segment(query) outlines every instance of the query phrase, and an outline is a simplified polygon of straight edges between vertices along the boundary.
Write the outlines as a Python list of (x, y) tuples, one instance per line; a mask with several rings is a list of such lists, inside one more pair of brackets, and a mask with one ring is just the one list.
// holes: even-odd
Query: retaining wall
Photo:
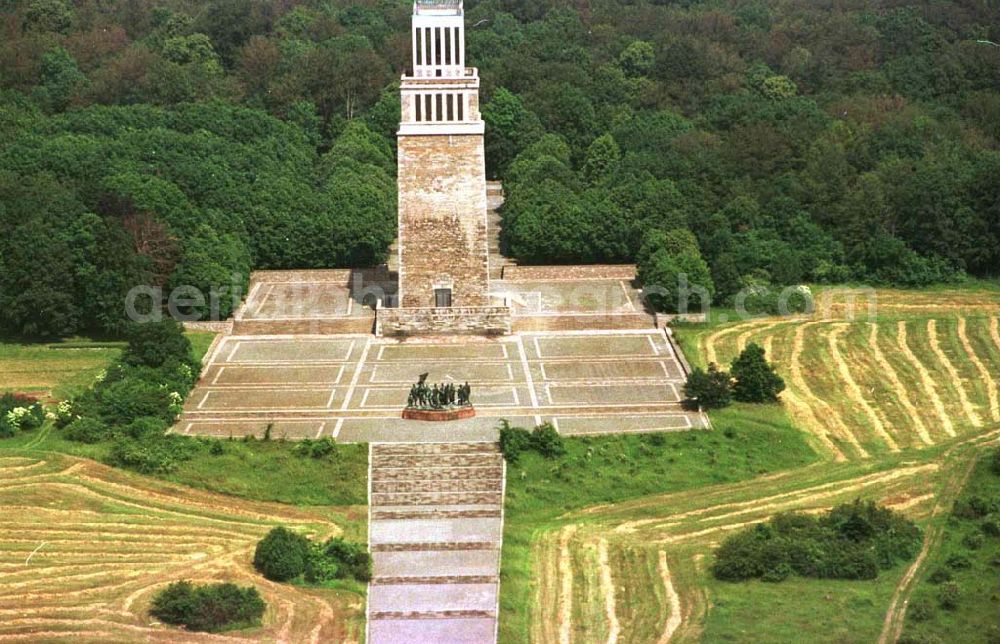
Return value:
[(376, 335), (385, 336), (454, 335), (477, 335), (496, 336), (510, 334), (512, 329), (511, 312), (508, 307), (456, 307), (452, 308), (386, 308), (378, 310), (375, 328)]
[(576, 281), (583, 280), (635, 280), (636, 274), (636, 265), (571, 265), (537, 266), (505, 265), (503, 271), (503, 279), (509, 281), (547, 281), (570, 280)]
[(514, 333), (533, 332), (602, 330), (655, 329), (653, 316), (642, 313), (630, 313), (629, 314), (557, 315), (515, 316), (513, 320), (512, 329)]

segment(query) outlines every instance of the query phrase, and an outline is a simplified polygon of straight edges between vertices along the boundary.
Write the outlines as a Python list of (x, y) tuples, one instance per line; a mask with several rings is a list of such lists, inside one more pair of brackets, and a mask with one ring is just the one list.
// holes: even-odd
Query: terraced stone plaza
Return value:
[[(551, 421), (563, 435), (621, 432), (678, 431), (704, 427), (703, 416), (682, 411), (679, 404), (685, 375), (681, 363), (663, 330), (653, 330), (529, 333), (494, 339), (476, 337), (399, 340), (357, 335), (327, 336), (226, 336), (217, 346), (175, 432), (224, 437), (262, 434), (270, 424), (272, 436), (294, 439), (331, 437), (341, 442), (381, 442), (494, 440), (500, 418), (525, 427)], [(426, 372), (432, 382), (471, 383), (478, 418), (442, 426), (402, 420), (399, 414), (405, 405), (410, 385)]]

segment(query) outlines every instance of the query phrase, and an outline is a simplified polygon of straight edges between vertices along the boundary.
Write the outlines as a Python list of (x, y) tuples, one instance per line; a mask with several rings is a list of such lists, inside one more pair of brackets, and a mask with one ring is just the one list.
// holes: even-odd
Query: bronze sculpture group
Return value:
[(471, 407), (471, 387), (467, 382), (463, 385), (457, 385), (450, 383), (428, 386), (426, 382), (428, 374), (421, 375), (418, 383), (412, 386), (408, 399), (407, 409), (432, 410), (440, 410)]

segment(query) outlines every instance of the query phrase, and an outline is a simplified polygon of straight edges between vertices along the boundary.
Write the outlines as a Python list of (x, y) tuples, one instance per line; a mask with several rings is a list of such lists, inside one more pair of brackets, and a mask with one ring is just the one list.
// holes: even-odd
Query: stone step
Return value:
[(499, 549), (491, 550), (458, 550), (381, 552), (373, 561), (373, 573), (375, 577), (392, 577), (425, 576), (429, 577), (462, 575), (471, 576), (497, 576), (499, 567), (500, 555)]
[(503, 456), (499, 454), (455, 454), (433, 455), (383, 455), (373, 454), (371, 461), (372, 468), (435, 468), (458, 467), (495, 467), (501, 465)]
[(371, 544), (371, 552), (390, 552), (394, 553), (405, 552), (437, 552), (480, 551), (500, 551), (500, 543), (489, 541), (477, 541), (473, 542), (410, 542)]
[(397, 611), (374, 611), (370, 613), (369, 619), (373, 621), (394, 620), (404, 620), (408, 621), (421, 620), (428, 620), (477, 619), (496, 619), (496, 611), (474, 610), (453, 610), (451, 611), (413, 611), (409, 612)]
[(404, 510), (376, 510), (371, 513), (372, 521), (383, 521), (403, 519), (499, 519), (502, 515), (500, 510), (416, 510), (408, 512)]
[(485, 442), (479, 443), (437, 443), (415, 444), (380, 444), (372, 446), (372, 454), (377, 455), (421, 455), (430, 454), (434, 455), (453, 454), (467, 454), (480, 453), (495, 454), (500, 452), (497, 443)]
[(498, 490), (494, 492), (438, 493), (372, 493), (371, 498), (371, 505), (375, 507), (384, 505), (403, 506), (429, 506), (462, 504), (485, 505), (502, 505), (502, 492)]
[(492, 584), (499, 583), (499, 578), (495, 576), (452, 575), (454, 576), (413, 576), (391, 577), (376, 577), (371, 580), (371, 585), (438, 585), (477, 584)]
[(371, 487), (372, 493), (421, 493), (425, 492), (436, 493), (465, 492), (490, 492), (500, 490), (502, 486), (502, 480), (498, 478), (488, 479), (471, 478), (461, 479), (447, 479), (429, 478), (425, 480), (395, 481), (377, 481), (372, 483)]
[(468, 504), (444, 504), (431, 507), (398, 506), (386, 505), (380, 506), (378, 511), (385, 512), (446, 512), (487, 511), (500, 512), (502, 508), (498, 505)]
[(374, 520), (370, 522), (369, 538), (372, 545), (417, 541), (425, 543), (448, 543), (463, 542), (476, 543), (491, 542), (500, 543), (502, 536), (501, 520), (495, 518), (491, 519), (473, 518), (458, 518), (456, 519), (416, 519), (394, 520)]
[(404, 619), (383, 619), (372, 621), (369, 626), (369, 643), (374, 644), (483, 644), (496, 642), (496, 617), (478, 618)]
[(484, 584), (418, 584), (396, 585), (372, 585), (369, 590), (369, 607), (371, 614), (384, 613), (390, 614), (395, 618), (409, 618), (413, 615), (422, 613), (470, 616), (482, 616), (491, 615), (496, 610), (497, 590), (497, 583)]
[(503, 467), (434, 468), (392, 468), (380, 467), (372, 470), (372, 482), (389, 481), (401, 481), (434, 479), (434, 480), (474, 478), (479, 479), (491, 478), (496, 479), (502, 478), (503, 472)]

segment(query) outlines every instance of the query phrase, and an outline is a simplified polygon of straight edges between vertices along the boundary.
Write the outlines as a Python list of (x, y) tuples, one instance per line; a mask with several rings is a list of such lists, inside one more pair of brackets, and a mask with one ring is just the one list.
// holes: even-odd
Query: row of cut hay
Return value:
[(702, 341), (707, 355), (728, 363), (749, 341), (763, 345), (789, 386), (784, 399), (797, 423), (817, 439), (818, 446), (835, 458), (856, 458), (907, 447), (925, 447), (1000, 419), (995, 373), (1000, 373), (1000, 347), (990, 332), (997, 318), (979, 317), (952, 317), (848, 324), (836, 322), (746, 322), (714, 332)]

